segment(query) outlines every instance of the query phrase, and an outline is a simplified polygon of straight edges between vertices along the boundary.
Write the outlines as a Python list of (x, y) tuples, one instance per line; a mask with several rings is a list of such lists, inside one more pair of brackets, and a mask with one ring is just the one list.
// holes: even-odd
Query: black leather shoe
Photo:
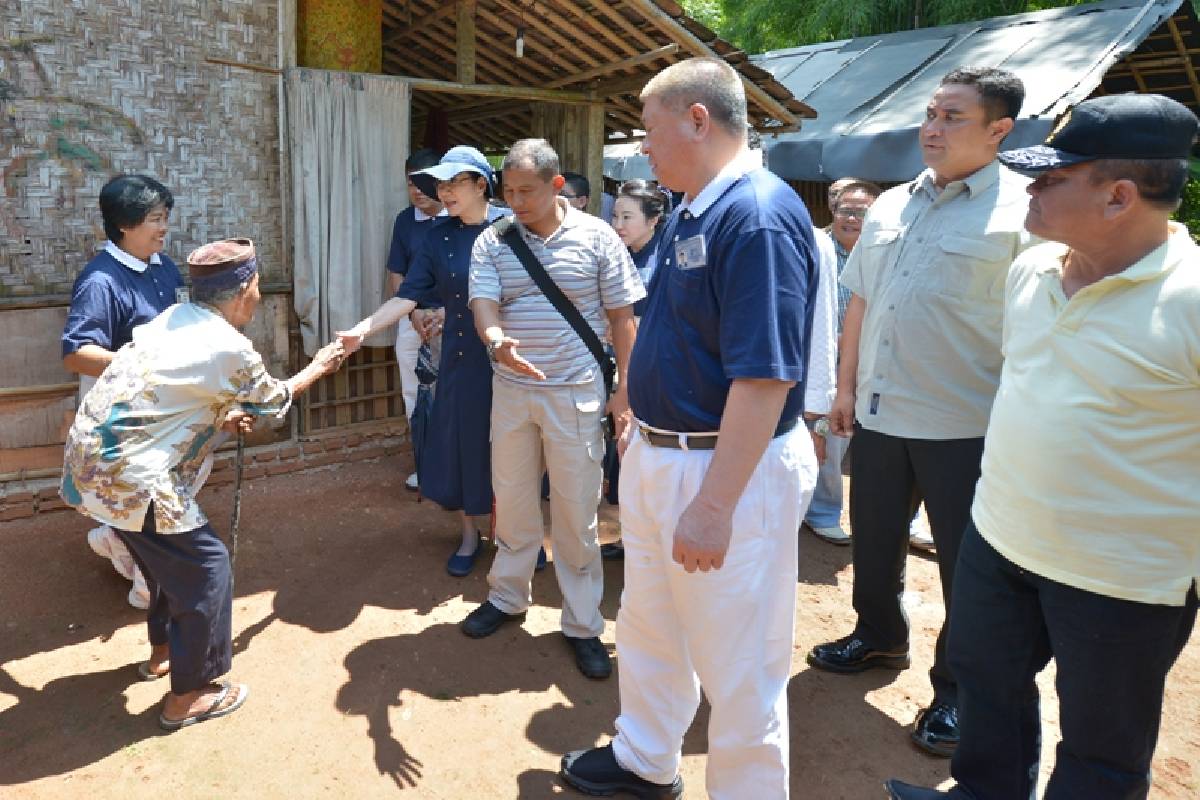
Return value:
[(502, 611), (488, 601), (485, 601), (468, 615), (461, 624), (461, 629), (464, 634), (473, 638), (483, 638), (492, 634), (502, 625), (507, 622), (524, 620), (525, 612), (517, 614), (508, 614)]
[(920, 714), (910, 738), (917, 747), (931, 755), (947, 758), (952, 756), (959, 741), (958, 713), (956, 708), (944, 703), (935, 702)]
[(613, 543), (601, 545), (600, 552), (602, 560), (609, 561), (623, 561), (625, 556), (625, 551), (622, 542), (619, 540)]
[(586, 794), (597, 796), (610, 796), (618, 792), (623, 792), (641, 800), (674, 800), (682, 796), (683, 784), (681, 777), (677, 776), (671, 784), (654, 784), (617, 764), (610, 744), (600, 748), (576, 751), (564, 755), (561, 761), (560, 775), (568, 785)]
[(836, 641), (815, 646), (807, 656), (807, 663), (816, 668), (835, 673), (845, 674), (856, 673), (875, 668), (906, 669), (910, 664), (910, 659), (907, 649), (888, 651), (876, 650), (852, 634)]
[(885, 781), (884, 788), (889, 794), (889, 800), (943, 800), (952, 796), (948, 793), (929, 788), (914, 786), (895, 779)]
[(604, 679), (609, 677), (612, 671), (611, 660), (607, 650), (598, 637), (584, 638), (571, 637), (563, 635), (574, 651), (577, 666), (586, 677), (596, 679)]

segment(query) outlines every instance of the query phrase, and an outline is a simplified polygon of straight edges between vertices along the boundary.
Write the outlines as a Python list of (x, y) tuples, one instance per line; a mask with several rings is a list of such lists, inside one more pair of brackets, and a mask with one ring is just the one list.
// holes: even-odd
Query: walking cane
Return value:
[(230, 568), (232, 573), (236, 565), (238, 546), (238, 530), (240, 514), (244, 458), (245, 435), (239, 424), (237, 435), (237, 443), (235, 463), (235, 475), (234, 498), (231, 525), (231, 551)]

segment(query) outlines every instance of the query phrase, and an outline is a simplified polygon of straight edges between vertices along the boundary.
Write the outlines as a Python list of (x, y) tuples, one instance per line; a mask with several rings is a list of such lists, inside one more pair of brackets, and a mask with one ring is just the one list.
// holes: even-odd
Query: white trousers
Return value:
[(570, 637), (587, 638), (601, 635), (605, 622), (598, 608), (603, 594), (603, 573), (597, 536), (604, 444), (601, 426), (604, 390), (600, 379), (586, 386), (526, 387), (494, 376), (491, 421), (493, 489), (495, 495), (497, 552), (488, 576), (490, 602), (505, 613), (523, 613), (532, 602), (531, 581), (544, 532), (540, 495), (543, 471), (549, 472), (553, 564), (563, 599), (561, 618), (562, 631)]
[(399, 370), (402, 395), (405, 406), (405, 415), (410, 418), (416, 406), (418, 383), (415, 371), (421, 340), (408, 315), (398, 322), (395, 349)]
[(683, 737), (698, 708), (701, 687), (711, 706), (706, 782), (709, 797), (718, 800), (771, 800), (789, 795), (787, 691), (793, 646), (797, 571), (797, 530), (813, 493), (818, 467), (810, 436), (803, 425), (771, 441), (735, 509), (731, 542), (722, 569), (689, 574), (672, 559), (673, 533), (680, 515), (697, 494), (714, 452), (654, 447), (636, 436), (622, 461), (620, 494), (625, 580), (616, 629), (621, 709), (612, 746), (619, 764), (651, 782), (670, 783), (678, 774)]

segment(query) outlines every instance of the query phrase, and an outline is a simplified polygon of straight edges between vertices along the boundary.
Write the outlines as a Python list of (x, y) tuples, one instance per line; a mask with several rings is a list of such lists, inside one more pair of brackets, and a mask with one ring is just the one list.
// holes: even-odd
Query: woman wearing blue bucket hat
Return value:
[(417, 471), (422, 494), (446, 509), (459, 512), (463, 543), (447, 562), (447, 571), (458, 578), (469, 574), (483, 546), (472, 518), (492, 513), (490, 459), (490, 421), (492, 370), (486, 349), (475, 332), (473, 316), (467, 304), (470, 255), (475, 238), (502, 213), (488, 203), (495, 190), (493, 170), (481, 151), (467, 145), (450, 149), (435, 166), (412, 173), (410, 177), (422, 192), (443, 202), (448, 216), (434, 221), (422, 250), (418, 253), (398, 294), (348, 331), (337, 333), (348, 353), (356, 350), (367, 335), (398, 322), (419, 304), (445, 307), (442, 349), (428, 437)]

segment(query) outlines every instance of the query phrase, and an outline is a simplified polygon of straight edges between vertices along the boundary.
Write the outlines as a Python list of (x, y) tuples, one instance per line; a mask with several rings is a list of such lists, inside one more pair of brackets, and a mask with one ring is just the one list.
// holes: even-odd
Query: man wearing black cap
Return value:
[(170, 731), (235, 712), (248, 698), (248, 686), (216, 681), (231, 668), (232, 579), (228, 553), (195, 500), (219, 438), (218, 429), (249, 428), (249, 417), (286, 413), (294, 396), (340, 365), (344, 349), (338, 342), (321, 349), (309, 365), (287, 381), (273, 378), (241, 328), (250, 321), (260, 301), (257, 260), (249, 239), (231, 239), (205, 245), (188, 256), (193, 301), (176, 304), (132, 331), (132, 341), (119, 349), (81, 405), (67, 439), (61, 491), (65, 503), (115, 530), (148, 580), (147, 624), (151, 655), (137, 670), (143, 681), (170, 676), (170, 687), (159, 718), (160, 728)]
[(1197, 609), (1196, 577), (1200, 574), (1199, 426), (1200, 392), (1200, 252), (1185, 227), (1169, 220), (1185, 183), (1198, 120), (1186, 107), (1159, 95), (1116, 95), (1089, 100), (1076, 107), (1044, 145), (999, 154), (1008, 167), (1036, 176), (1025, 226), (1050, 242), (1030, 250), (1015, 262), (1007, 279), (1003, 371), (986, 438), (982, 472), (960, 554), (949, 628), (949, 661), (959, 687), (961, 737), (950, 768), (958, 785), (946, 792), (887, 782), (892, 800), (1028, 798), (1035, 794), (1040, 746), (1040, 718), (1035, 675), (1055, 658), (1062, 733), (1045, 799), (1130, 800), (1147, 797), (1167, 674), (1190, 636)]

